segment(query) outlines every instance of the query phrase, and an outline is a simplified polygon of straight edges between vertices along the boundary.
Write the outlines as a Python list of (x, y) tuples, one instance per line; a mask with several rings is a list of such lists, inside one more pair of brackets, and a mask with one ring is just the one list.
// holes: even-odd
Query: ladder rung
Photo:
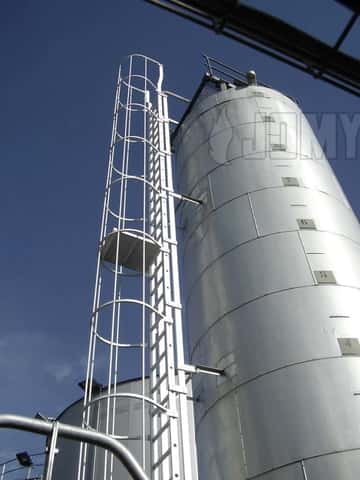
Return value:
[(152, 352), (157, 348), (158, 348), (159, 344), (158, 346), (158, 343), (154, 343), (150, 348), (151, 353)]
[(166, 334), (166, 330), (164, 329), (161, 333), (161, 334), (157, 336), (155, 343), (150, 347), (151, 352), (152, 351), (157, 347), (159, 346), (160, 339), (161, 340), (163, 339)]
[(157, 362), (160, 363), (166, 356), (166, 348), (163, 353), (157, 358)]
[(168, 419), (166, 422), (159, 430), (155, 435), (151, 437), (151, 441), (153, 442), (158, 441), (163, 433), (168, 429), (170, 425), (170, 421)]
[[(156, 284), (154, 288), (151, 290), (150, 291), (150, 295), (154, 295), (156, 292), (159, 286), (163, 283), (163, 279), (159, 279), (161, 280), (156, 280)], [(162, 298), (163, 296), (163, 292), (162, 294), (157, 298)], [(154, 280), (155, 282), (155, 279)]]
[(168, 405), (167, 405), (169, 397), (169, 393), (167, 393), (162, 399), (160, 403), (161, 403), (161, 405), (167, 408), (168, 408)]
[[(154, 417), (158, 415), (165, 415), (165, 412), (157, 407), (154, 407), (151, 411), (151, 417)], [(167, 393), (164, 398), (160, 401), (158, 399), (158, 403), (165, 408), (169, 410), (168, 406), (168, 402), (169, 394)]]
[(156, 321), (150, 328), (150, 333), (153, 332), (157, 327), (158, 329), (159, 323), (159, 321)]
[(151, 394), (155, 392), (163, 382), (163, 381), (167, 379), (167, 372), (165, 372), (156, 383), (151, 389)]
[[(160, 281), (158, 281), (153, 290), (150, 290), (150, 296), (153, 296), (156, 292), (159, 286), (163, 283), (161, 279)], [(160, 296), (159, 294), (157, 297), (158, 301), (157, 304), (159, 301), (159, 300), (163, 298), (164, 294), (164, 292), (162, 292)]]
[(151, 333), (159, 326), (159, 322), (155, 322), (154, 325), (153, 324), (150, 328), (150, 333)]
[(158, 468), (162, 463), (171, 453), (171, 449), (170, 448), (164, 452), (159, 458), (152, 466), (153, 471), (154, 470)]
[(157, 272), (162, 266), (163, 268), (163, 264), (164, 263), (160, 262), (156, 265), (155, 263), (154, 267), (153, 274)]
[(160, 327), (164, 328), (166, 323), (172, 325), (173, 323), (173, 319), (171, 318), (164, 317), (160, 317), (150, 328), (150, 333), (152, 333), (156, 328)]
[(166, 415), (168, 414), (163, 411), (164, 410), (157, 408), (159, 407), (154, 407), (151, 411), (150, 415), (153, 419), (155, 416), (162, 415)]
[[(161, 340), (165, 337), (167, 332), (166, 333), (166, 329), (167, 328), (163, 328), (161, 332), (158, 332), (155, 343), (160, 344)], [(165, 323), (164, 322), (164, 327), (165, 327)]]

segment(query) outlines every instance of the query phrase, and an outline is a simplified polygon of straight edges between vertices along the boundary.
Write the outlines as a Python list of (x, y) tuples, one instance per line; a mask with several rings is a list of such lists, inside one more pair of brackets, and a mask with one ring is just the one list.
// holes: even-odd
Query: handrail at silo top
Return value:
[[(124, 466), (134, 480), (149, 480), (149, 479), (130, 451), (118, 441), (105, 434), (84, 429), (63, 423), (57, 422), (58, 426), (58, 436), (96, 445), (112, 452)], [(22, 416), (9, 414), (0, 414), (0, 428), (8, 428), (22, 430), (44, 435), (51, 435), (53, 430), (54, 423)]]

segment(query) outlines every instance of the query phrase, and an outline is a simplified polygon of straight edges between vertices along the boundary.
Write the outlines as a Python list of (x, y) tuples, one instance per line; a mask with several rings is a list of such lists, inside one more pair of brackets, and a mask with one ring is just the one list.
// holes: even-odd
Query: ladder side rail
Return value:
[[(171, 261), (172, 287), (173, 303), (174, 301), (173, 316), (175, 325), (176, 359), (177, 366), (184, 365), (184, 351), (183, 328), (180, 285), (178, 255), (174, 198), (170, 192), (174, 192), (173, 183), (172, 160), (167, 96), (162, 94), (164, 117), (164, 127), (167, 177), (168, 199), (169, 221), (168, 226), (171, 243), (169, 247), (171, 253), (170, 257)], [(177, 377), (179, 388), (179, 407), (182, 449), (183, 463), (183, 475), (186, 480), (191, 480), (193, 476), (191, 463), (186, 460), (191, 458), (190, 443), (189, 416), (187, 394), (186, 376), (184, 370), (177, 370)]]
[[(159, 399), (157, 394), (153, 395), (152, 390), (156, 383), (158, 374), (157, 369), (157, 353), (153, 347), (157, 348), (156, 343), (157, 332), (158, 328), (157, 323), (159, 320), (156, 316), (155, 312), (151, 311), (150, 315), (149, 336), (150, 366), (150, 394), (158, 403)], [(158, 240), (161, 240), (161, 233), (158, 232), (159, 228), (156, 223), (156, 205), (158, 202), (158, 193), (151, 189), (149, 193), (149, 227), (150, 235)], [(157, 301), (157, 293), (155, 275), (161, 261), (161, 251), (156, 261), (151, 267), (150, 272), (150, 303), (154, 308), (158, 308)], [(152, 184), (158, 186), (155, 181), (156, 159), (156, 151), (150, 146), (149, 161), (149, 179)], [(151, 465), (155, 464), (158, 460), (160, 452), (159, 442), (151, 442)], [(156, 145), (156, 128), (157, 126), (153, 116), (149, 128), (150, 145)], [(150, 417), (151, 438), (157, 433), (158, 429), (157, 424), (159, 419), (154, 415)], [(158, 469), (156, 472), (152, 472), (152, 480), (160, 480)]]
[(143, 164), (143, 181), (142, 218), (142, 268), (141, 291), (142, 298), (141, 325), (141, 389), (143, 398), (141, 402), (141, 447), (142, 467), (146, 469), (146, 413), (145, 406), (146, 387), (145, 383), (146, 379), (146, 332), (147, 310), (146, 312), (147, 292), (146, 261), (146, 253), (145, 246), (147, 227), (147, 216), (148, 186), (146, 182), (148, 171), (148, 146), (146, 141), (148, 136), (147, 106), (150, 96), (148, 89), (148, 66), (147, 59), (145, 56), (144, 61), (143, 104), (143, 113), (142, 117), (143, 129), (143, 156), (142, 160)]
[[(164, 383), (167, 378), (167, 366), (165, 337), (166, 331), (166, 326), (164, 320), (155, 318), (151, 324), (150, 339), (151, 375), (151, 393), (154, 399), (163, 404), (168, 399), (168, 387)], [(154, 479), (169, 478), (170, 472), (169, 458), (170, 438), (167, 426), (168, 419), (158, 412), (152, 416), (152, 455), (153, 459), (152, 464), (152, 474)], [(152, 143), (156, 145), (157, 150), (154, 156), (152, 181), (157, 188), (158, 193), (154, 194), (155, 199), (153, 205), (153, 226), (156, 239), (162, 244), (163, 236), (163, 220), (162, 216), (163, 212), (163, 195), (161, 191), (161, 156), (159, 139), (160, 137), (158, 118), (153, 131), (154, 135)], [(160, 311), (165, 312), (163, 273), (164, 275), (163, 254), (163, 250), (159, 255), (152, 272), (152, 277), (150, 290), (152, 293), (152, 301), (154, 305)], [(158, 385), (161, 379), (162, 384)]]
[[(168, 225), (171, 220), (169, 217), (167, 196), (166, 193), (167, 182), (166, 141), (166, 126), (164, 122), (164, 109), (162, 91), (158, 91), (159, 137), (159, 145), (160, 177), (162, 197), (162, 223), (164, 276), (165, 314), (167, 318), (173, 318), (173, 310), (170, 305), (172, 301), (171, 296), (171, 275), (170, 246), (168, 234)], [(163, 340), (166, 353), (166, 363), (167, 385), (159, 385), (162, 389), (162, 393), (168, 397), (168, 406), (170, 410), (177, 411), (177, 394), (172, 388), (175, 382), (174, 336), (172, 323), (166, 323), (165, 328), (166, 334)], [(171, 472), (167, 472), (165, 466), (164, 471), (164, 478), (180, 478), (180, 448), (178, 424), (178, 419), (169, 418), (170, 429), (169, 447), (170, 453)]]

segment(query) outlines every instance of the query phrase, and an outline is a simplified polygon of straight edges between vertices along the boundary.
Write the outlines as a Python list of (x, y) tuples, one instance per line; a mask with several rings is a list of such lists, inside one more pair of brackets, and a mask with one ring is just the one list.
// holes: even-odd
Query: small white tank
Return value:
[[(116, 431), (121, 432), (121, 435), (128, 436), (129, 440), (120, 440), (123, 445), (127, 447), (141, 465), (142, 453), (142, 442), (140, 437), (142, 417), (142, 400), (134, 398), (121, 397), (116, 399), (116, 405), (114, 419), (116, 423)], [(112, 463), (110, 453), (108, 457), (108, 472), (106, 479), (103, 477), (105, 456), (105, 450), (89, 446), (87, 458), (86, 480), (130, 480), (131, 478), (124, 467), (114, 457)], [(80, 444), (71, 440), (59, 438), (57, 446), (60, 452), (55, 457), (53, 480), (76, 480), (78, 473), (79, 452)], [(80, 426), (82, 422), (83, 397), (66, 408), (56, 419), (60, 422)], [(117, 385), (117, 393), (136, 394), (141, 394), (142, 388), (141, 378), (122, 382)], [(105, 432), (105, 424), (106, 400), (101, 400), (95, 404), (99, 405), (98, 411), (94, 411), (94, 417), (91, 423), (97, 426), (98, 431)], [(145, 451), (146, 459), (146, 473), (150, 476), (149, 466), (150, 454), (150, 444), (147, 438)], [(146, 410), (146, 431), (149, 432), (150, 424), (150, 410), (147, 403)], [(195, 444), (192, 449), (193, 455), (191, 461), (194, 469), (196, 469), (195, 455), (196, 455)], [(190, 427), (194, 433), (193, 423)], [(101, 392), (93, 397), (101, 396)], [(190, 405), (193, 402), (189, 400)]]

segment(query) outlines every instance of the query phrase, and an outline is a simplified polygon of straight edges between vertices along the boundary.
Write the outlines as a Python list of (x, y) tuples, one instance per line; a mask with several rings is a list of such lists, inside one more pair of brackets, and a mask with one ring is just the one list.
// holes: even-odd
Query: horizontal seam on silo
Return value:
[[(300, 230), (295, 229), (293, 230), (289, 230), (274, 232), (249, 239), (234, 246), (214, 259), (208, 264), (206, 266), (193, 281), (189, 287), (190, 293), (186, 298), (185, 302), (187, 304), (193, 292), (194, 287), (196, 284), (206, 272), (208, 270), (216, 263), (227, 255), (231, 253), (237, 249), (252, 242), (268, 238), (272, 236), (279, 235), (283, 235), (291, 233), (298, 234)], [(318, 233), (323, 233), (340, 237), (355, 244), (356, 246), (360, 247), (360, 242), (357, 241), (345, 235), (325, 230), (320, 230), (311, 230), (311, 232)], [(305, 252), (306, 254), (311, 252)]]
[[(189, 153), (186, 159), (182, 162), (182, 166), (181, 168), (177, 173), (177, 177), (181, 179), (182, 173), (187, 164), (191, 159), (192, 156), (203, 146), (208, 143), (213, 138), (227, 131), (228, 130), (232, 130), (239, 127), (260, 124), (265, 123), (262, 121), (256, 121), (254, 122), (245, 122), (243, 123), (230, 126), (227, 127), (206, 138), (203, 142), (196, 146), (196, 148)], [(287, 152), (289, 153), (293, 153), (294, 155), (294, 152)], [(261, 152), (255, 152), (258, 153), (263, 153)], [(251, 154), (246, 154), (249, 155)], [(227, 160), (230, 161), (232, 160)]]
[(193, 118), (189, 117), (185, 121), (185, 123), (189, 123), (188, 124), (184, 130), (180, 135), (179, 139), (181, 139), (178, 141), (181, 141), (192, 126), (194, 122), (195, 122), (204, 115), (211, 111), (212, 110), (222, 106), (227, 103), (231, 103), (238, 100), (247, 100), (252, 97), (237, 97), (239, 98), (225, 100), (219, 103), (216, 103), (206, 109), (195, 116), (193, 114)]
[(339, 450), (335, 450), (324, 453), (306, 457), (297, 459), (293, 461), (267, 470), (263, 472), (247, 478), (246, 480), (252, 480), (261, 479), (262, 476), (277, 471), (277, 470), (301, 463), (301, 460), (305, 462), (310, 460), (314, 460), (318, 458), (334, 455), (338, 455), (343, 454), (349, 452), (355, 452), (360, 450), (360, 447), (353, 447), (355, 448), (350, 448)]
[[(195, 121), (212, 110), (222, 106), (227, 103), (231, 103), (239, 101), (243, 101), (255, 98), (252, 94), (251, 96), (239, 97), (232, 98), (224, 100), (219, 103), (215, 103), (211, 106), (199, 113), (195, 116), (187, 118), (184, 123), (187, 123), (186, 127), (183, 132), (181, 132), (179, 141), (181, 141), (192, 126)], [(293, 102), (296, 107), (296, 109), (299, 111), (295, 113), (300, 113), (304, 115), (301, 111), (298, 105)], [(281, 94), (276, 97), (282, 98)], [(265, 98), (273, 98), (272, 96)], [(283, 111), (279, 113), (284, 113)]]
[[(214, 160), (218, 165), (212, 169), (211, 172), (215, 170), (220, 167), (225, 166), (234, 161), (241, 158), (255, 161), (260, 159), (252, 156), (264, 153), (272, 153), (274, 150), (262, 150), (254, 152), (247, 153), (243, 155), (239, 155), (230, 159), (220, 163)], [(315, 158), (299, 153), (287, 151), (285, 152), (291, 155), (296, 155), (297, 158), (291, 159), (285, 158), (281, 159), (277, 158), (276, 161), (283, 160), (294, 162), (301, 160), (311, 160), (323, 168), (328, 170), (331, 168), (328, 162), (326, 163), (315, 159)], [(180, 183), (183, 172), (187, 164), (191, 159), (197, 150), (194, 150), (189, 156), (184, 165), (178, 173), (177, 175), (178, 183)], [(201, 146), (205, 144), (208, 142), (204, 142)], [(261, 158), (260, 160), (265, 160), (265, 158)], [(209, 171), (205, 174), (208, 175)]]
[(228, 315), (233, 313), (237, 310), (247, 305), (269, 296), (278, 294), (293, 290), (311, 288), (322, 288), (326, 287), (339, 288), (350, 288), (354, 290), (360, 291), (360, 287), (338, 284), (327, 284), (322, 284), (300, 285), (298, 286), (285, 288), (266, 293), (251, 299), (227, 311), (217, 318), (203, 333), (197, 340), (191, 350), (190, 357), (191, 358), (195, 350), (198, 346), (201, 341), (205, 338), (212, 328), (224, 318)]
[[(197, 224), (193, 228), (185, 238), (183, 243), (184, 243), (183, 249), (184, 253), (187, 247), (188, 242), (198, 228), (214, 214), (222, 208), (234, 201), (241, 198), (258, 192), (270, 190), (277, 190), (282, 189), (295, 188), (313, 191), (327, 196), (335, 200), (341, 204), (348, 211), (349, 209), (344, 203), (337, 198), (332, 195), (322, 191), (313, 188), (300, 186), (301, 187), (273, 186), (271, 187), (264, 187), (260, 189), (250, 191), (237, 196), (224, 202), (213, 209)], [(338, 233), (336, 234), (352, 240), (351, 237)], [(275, 233), (283, 233), (286, 231), (281, 231), (279, 232), (272, 232)], [(358, 243), (354, 239), (353, 242)], [(261, 238), (261, 235), (258, 237)]]
[[(265, 372), (259, 374), (253, 377), (238, 384), (214, 400), (214, 402), (205, 410), (196, 423), (197, 426), (215, 406), (225, 398), (230, 395), (236, 393), (236, 391), (245, 386), (251, 383), (263, 378), (268, 375), (271, 375), (285, 369), (303, 365), (311, 363), (321, 362), (331, 360), (336, 360), (352, 358), (358, 358), (360, 361), (360, 357), (354, 356), (333, 355), (333, 356), (314, 358), (306, 360), (300, 362), (296, 362), (281, 366)], [(197, 401), (201, 403), (201, 399)]]
[[(188, 155), (183, 161), (181, 168), (177, 173), (177, 178), (180, 179), (182, 175), (185, 168), (191, 159), (198, 151), (202, 147), (209, 142), (212, 138), (216, 137), (219, 133), (223, 133), (227, 130), (232, 130), (237, 127), (248, 125), (255, 125), (263, 122), (250, 122), (252, 123), (247, 123), (236, 125), (233, 127), (228, 127), (220, 132), (207, 138), (206, 140), (199, 145), (192, 151)], [(326, 157), (324, 153), (322, 160), (317, 160), (311, 157), (309, 157), (305, 154), (294, 152), (288, 151), (284, 151), (288, 154), (292, 154), (297, 156), (301, 156), (305, 159), (306, 158), (316, 161), (325, 168), (330, 166)], [(269, 153), (274, 152), (271, 150), (267, 150), (263, 151), (251, 152), (244, 155), (247, 156), (262, 153)], [(235, 158), (239, 157), (235, 157), (233, 159), (228, 160), (224, 163), (233, 161)], [(323, 160), (326, 159), (326, 162)]]
[[(220, 164), (211, 169), (205, 174), (197, 180), (195, 184), (188, 190), (190, 195), (196, 187), (208, 176), (220, 168), (228, 166), (229, 164), (239, 160), (246, 160), (255, 161), (258, 160), (250, 156), (254, 154), (245, 154), (247, 155), (242, 155), (235, 157)], [(303, 156), (295, 161), (307, 161), (318, 162), (318, 161), (310, 157)], [(315, 163), (323, 168), (328, 171), (333, 174), (329, 165), (324, 165), (320, 163)], [(265, 151), (255, 152), (261, 154), (271, 153), (270, 149)], [(288, 153), (295, 154), (294, 152), (290, 152)], [(271, 186), (267, 188), (272, 188)], [(310, 188), (309, 186), (305, 188)], [(345, 202), (343, 203), (347, 206)]]

